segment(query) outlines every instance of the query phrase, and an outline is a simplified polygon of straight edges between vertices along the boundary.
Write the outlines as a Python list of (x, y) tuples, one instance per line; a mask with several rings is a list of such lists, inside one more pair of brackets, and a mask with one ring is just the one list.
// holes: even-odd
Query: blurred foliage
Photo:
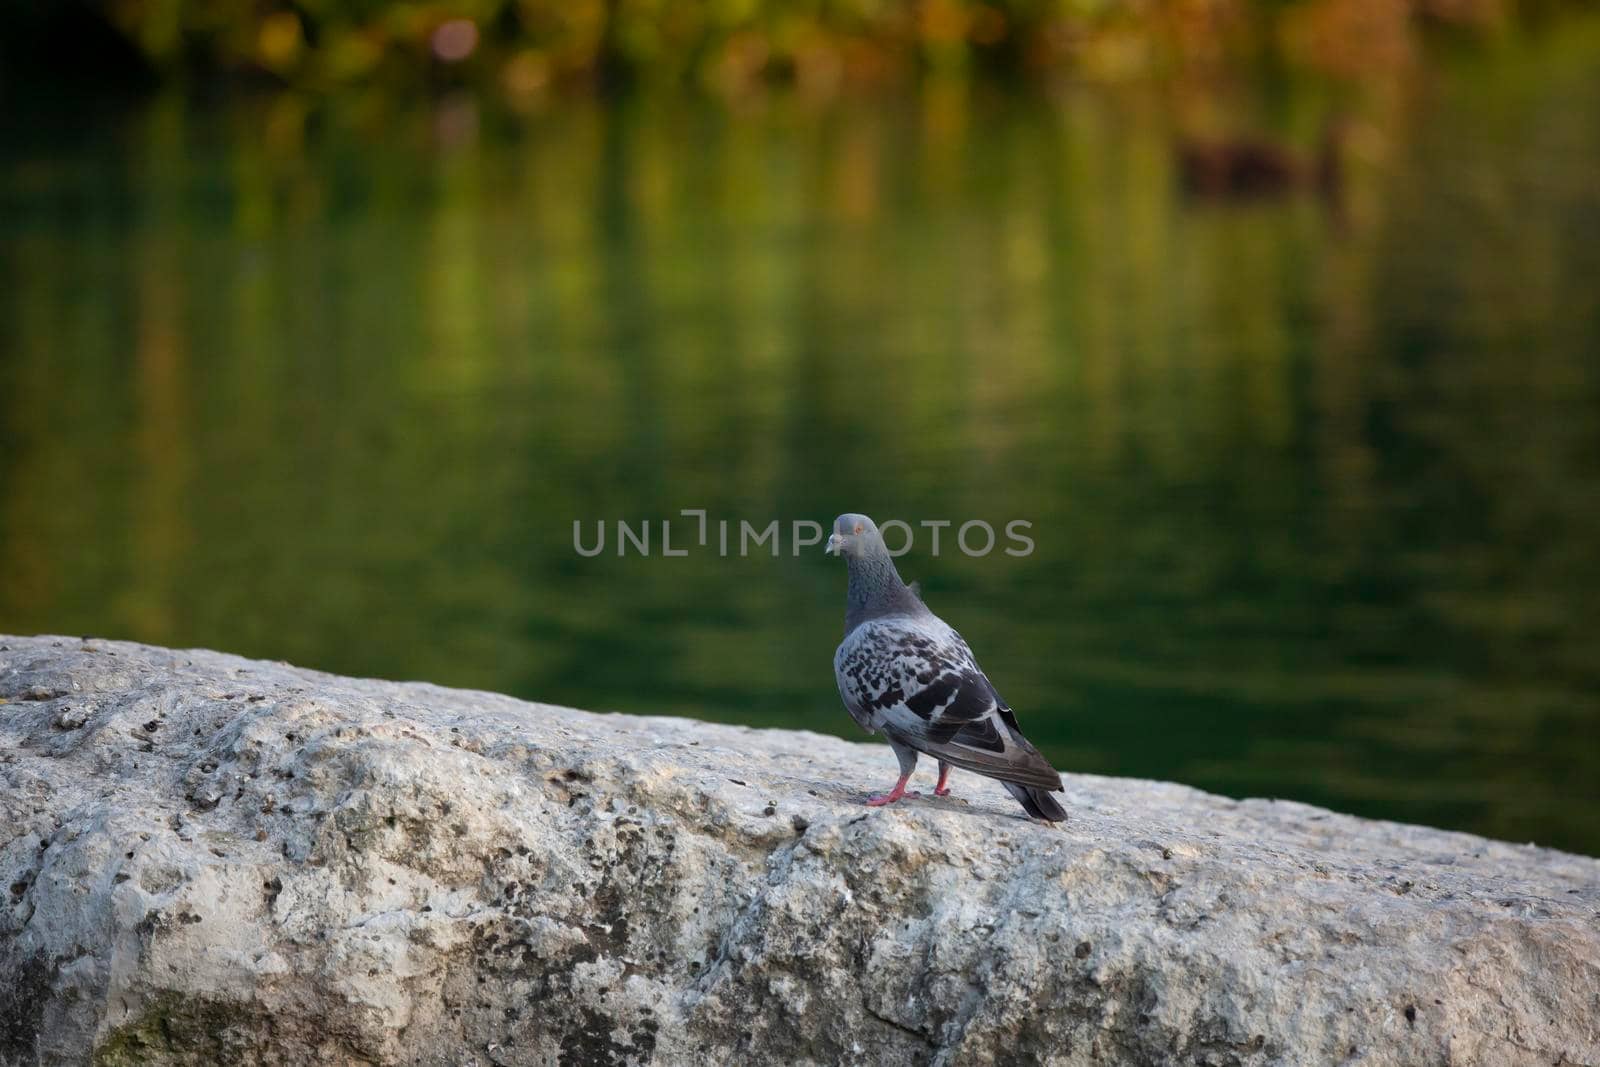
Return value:
[[(558, 89), (630, 82), (697, 86), (734, 97), (781, 84), (819, 95), (928, 76), (959, 80), (977, 74), (1047, 80), (1061, 76), (1107, 81), (1154, 75), (1189, 77), (1244, 63), (1283, 63), (1349, 80), (1410, 62), (1419, 28), (1430, 22), (1490, 33), (1547, 0), (462, 0), (429, 3), (398, 0), (68, 0), (54, 16), (113, 26), (159, 76), (210, 74), (257, 76), (316, 93), (352, 86), (468, 85), (525, 106)], [(43, 17), (41, 0), (3, 0), (0, 15), (14, 28)], [(74, 34), (56, 33), (51, 51), (71, 52)]]

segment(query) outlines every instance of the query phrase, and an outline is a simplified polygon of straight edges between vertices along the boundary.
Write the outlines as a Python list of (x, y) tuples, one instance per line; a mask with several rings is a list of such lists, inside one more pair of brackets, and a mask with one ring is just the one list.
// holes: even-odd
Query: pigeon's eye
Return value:
[(862, 533), (863, 529), (862, 525), (858, 523), (854, 526), (853, 531), (854, 534), (858, 535)]

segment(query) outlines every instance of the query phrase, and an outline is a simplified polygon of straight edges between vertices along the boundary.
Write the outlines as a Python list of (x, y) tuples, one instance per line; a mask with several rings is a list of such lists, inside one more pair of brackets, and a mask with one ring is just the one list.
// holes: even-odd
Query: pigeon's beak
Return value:
[(844, 541), (842, 536), (836, 532), (829, 536), (824, 553), (837, 555), (841, 552)]

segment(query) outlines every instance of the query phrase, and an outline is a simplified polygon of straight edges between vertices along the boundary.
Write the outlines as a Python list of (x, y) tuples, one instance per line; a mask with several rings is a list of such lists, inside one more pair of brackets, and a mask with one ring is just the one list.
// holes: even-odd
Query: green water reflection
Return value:
[(813, 546), (798, 557), (579, 558), (571, 520), (659, 520), (695, 506), (729, 520), (826, 519), (845, 509), (910, 519), (1029, 519), (1038, 548), (1029, 558), (912, 554), (901, 565), (966, 635), (1039, 743), (1066, 769), (1156, 777), (1600, 852), (1600, 43), (1592, 28), (1446, 64), (1371, 128), (1340, 207), (1305, 192), (1238, 203), (1190, 199), (1181, 192), (1167, 108), (1139, 95), (764, 106), (746, 115), (713, 107), (575, 104), (512, 126), (451, 100), (424, 116), (307, 112), (285, 98), (210, 112), (165, 100), (95, 126), (12, 139), (0, 181), (0, 631), (87, 633), (277, 657), (341, 672), (434, 680), (594, 708), (673, 713), (856, 735), (832, 688), (844, 575)]

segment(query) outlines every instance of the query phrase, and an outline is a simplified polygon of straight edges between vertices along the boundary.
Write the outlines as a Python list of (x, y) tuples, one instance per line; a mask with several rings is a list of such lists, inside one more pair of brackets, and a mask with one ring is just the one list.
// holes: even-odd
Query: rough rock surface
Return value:
[(0, 1062), (7, 1064), (837, 1064), (1555, 1064), (1600, 1062), (1600, 861), (1459, 834), (1351, 818), (1288, 802), (1234, 801), (1169, 784), (1070, 775), (1064, 826), (1029, 823), (994, 783), (958, 775), (955, 797), (866, 810), (861, 798), (894, 775), (888, 749), (809, 734), (589, 713), (425, 685), (356, 680), (212, 653), (71, 638), (0, 638)]

